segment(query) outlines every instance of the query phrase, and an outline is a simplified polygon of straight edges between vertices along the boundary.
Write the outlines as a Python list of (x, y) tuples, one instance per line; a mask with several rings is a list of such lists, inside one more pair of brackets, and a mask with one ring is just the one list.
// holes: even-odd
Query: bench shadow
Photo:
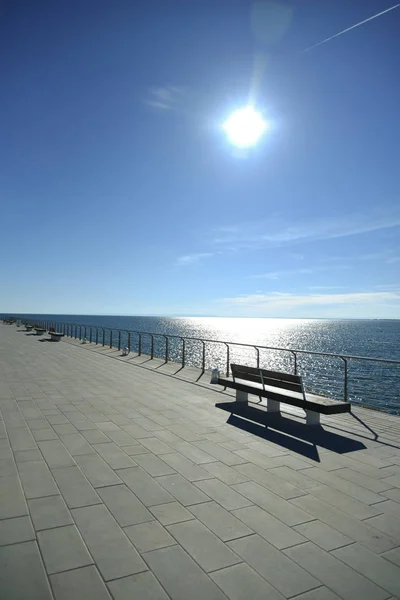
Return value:
[(236, 402), (216, 403), (216, 407), (230, 413), (227, 423), (248, 432), (316, 461), (320, 462), (318, 451), (318, 446), (339, 454), (344, 454), (367, 448), (362, 442), (328, 431), (321, 426), (310, 426), (279, 414), (271, 414), (249, 406), (238, 406)]

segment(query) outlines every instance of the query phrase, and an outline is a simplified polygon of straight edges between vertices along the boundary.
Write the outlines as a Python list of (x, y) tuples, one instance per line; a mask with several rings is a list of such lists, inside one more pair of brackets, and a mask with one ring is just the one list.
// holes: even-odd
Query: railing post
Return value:
[(297, 353), (293, 351), (290, 351), (294, 358), (294, 375), (297, 375), (298, 371), (297, 370)]
[(98, 327), (96, 327), (96, 332), (95, 343), (97, 346), (98, 342)]
[(344, 357), (341, 357), (344, 362), (344, 401), (347, 402), (348, 402), (348, 359)]
[(204, 374), (205, 368), (206, 352), (206, 348), (204, 340), (201, 340), (202, 344), (202, 371)]
[(112, 347), (113, 336), (112, 333), (113, 331), (111, 327), (110, 330), (110, 350)]
[(142, 335), (139, 331), (138, 333), (138, 356), (141, 356), (142, 350)]
[(128, 332), (128, 337), (127, 346), (130, 353), (131, 343), (131, 334), (129, 330)]
[(82, 325), (79, 325), (79, 338), (81, 341), (82, 337)]
[(90, 331), (89, 342), (92, 343), (92, 326), (90, 326)]
[(260, 355), (259, 348), (255, 346), (253, 347), (255, 348), (257, 355), (257, 369), (261, 368), (260, 367)]
[(226, 342), (224, 342), (225, 345), (227, 349), (227, 355), (226, 372), (226, 376), (229, 377), (230, 369), (230, 348), (228, 343)]
[(169, 340), (167, 336), (164, 336), (166, 341), (165, 348), (165, 363), (168, 363), (169, 345)]
[(118, 330), (118, 350), (122, 349), (121, 348), (121, 330)]
[(84, 339), (88, 338), (87, 337), (87, 328), (85, 324), (84, 329)]
[(150, 354), (152, 360), (154, 357), (154, 336), (151, 334), (150, 333), (151, 337), (151, 345)]
[(105, 328), (102, 327), (101, 330), (102, 328), (102, 345), (104, 348), (105, 344)]
[(185, 339), (183, 338), (181, 338), (182, 342), (182, 368), (185, 367)]

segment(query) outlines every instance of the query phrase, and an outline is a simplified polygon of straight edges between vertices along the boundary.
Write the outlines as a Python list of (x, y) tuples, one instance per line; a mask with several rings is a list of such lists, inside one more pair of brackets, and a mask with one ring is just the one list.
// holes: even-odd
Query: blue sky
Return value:
[[(34, 313), (207, 315), (240, 316), (400, 318), (400, 227), (399, 112), (400, 8), (305, 53), (301, 50), (393, 5), (383, 0), (282, 0), (272, 14), (245, 0), (114, 0), (13, 0), (0, 5), (0, 277), (0, 311)], [(251, 100), (269, 123), (268, 130), (254, 149), (238, 150), (228, 142), (221, 125), (232, 111), (247, 104)]]

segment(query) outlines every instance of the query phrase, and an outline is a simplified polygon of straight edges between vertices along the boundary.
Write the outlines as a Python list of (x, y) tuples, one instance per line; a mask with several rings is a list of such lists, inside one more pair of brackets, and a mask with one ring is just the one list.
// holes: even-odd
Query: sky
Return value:
[[(307, 48), (395, 4), (385, 0), (276, 0), (274, 4), (231, 0), (0, 0), (0, 311), (16, 313), (160, 315), (194, 315), (321, 318), (400, 318), (400, 171), (398, 167), (400, 131), (400, 8), (305, 52)], [(268, 124), (264, 134), (256, 146), (244, 150), (231, 145), (222, 126), (231, 113), (251, 103)]]

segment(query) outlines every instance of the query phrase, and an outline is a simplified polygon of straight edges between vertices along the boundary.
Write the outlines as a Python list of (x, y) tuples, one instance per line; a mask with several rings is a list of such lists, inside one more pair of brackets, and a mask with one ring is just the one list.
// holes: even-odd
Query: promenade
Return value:
[(352, 414), (321, 418), (321, 428), (305, 426), (301, 411), (288, 407), (282, 417), (269, 419), (261, 408), (259, 422), (251, 421), (231, 407), (232, 394), (209, 384), (209, 376), (195, 370), (133, 354), (123, 358), (120, 351), (65, 338), (58, 344), (14, 326), (0, 325), (0, 600), (123, 600), (128, 599), (149, 600), (386, 600), (400, 598), (400, 418), (371, 410), (354, 408)]

